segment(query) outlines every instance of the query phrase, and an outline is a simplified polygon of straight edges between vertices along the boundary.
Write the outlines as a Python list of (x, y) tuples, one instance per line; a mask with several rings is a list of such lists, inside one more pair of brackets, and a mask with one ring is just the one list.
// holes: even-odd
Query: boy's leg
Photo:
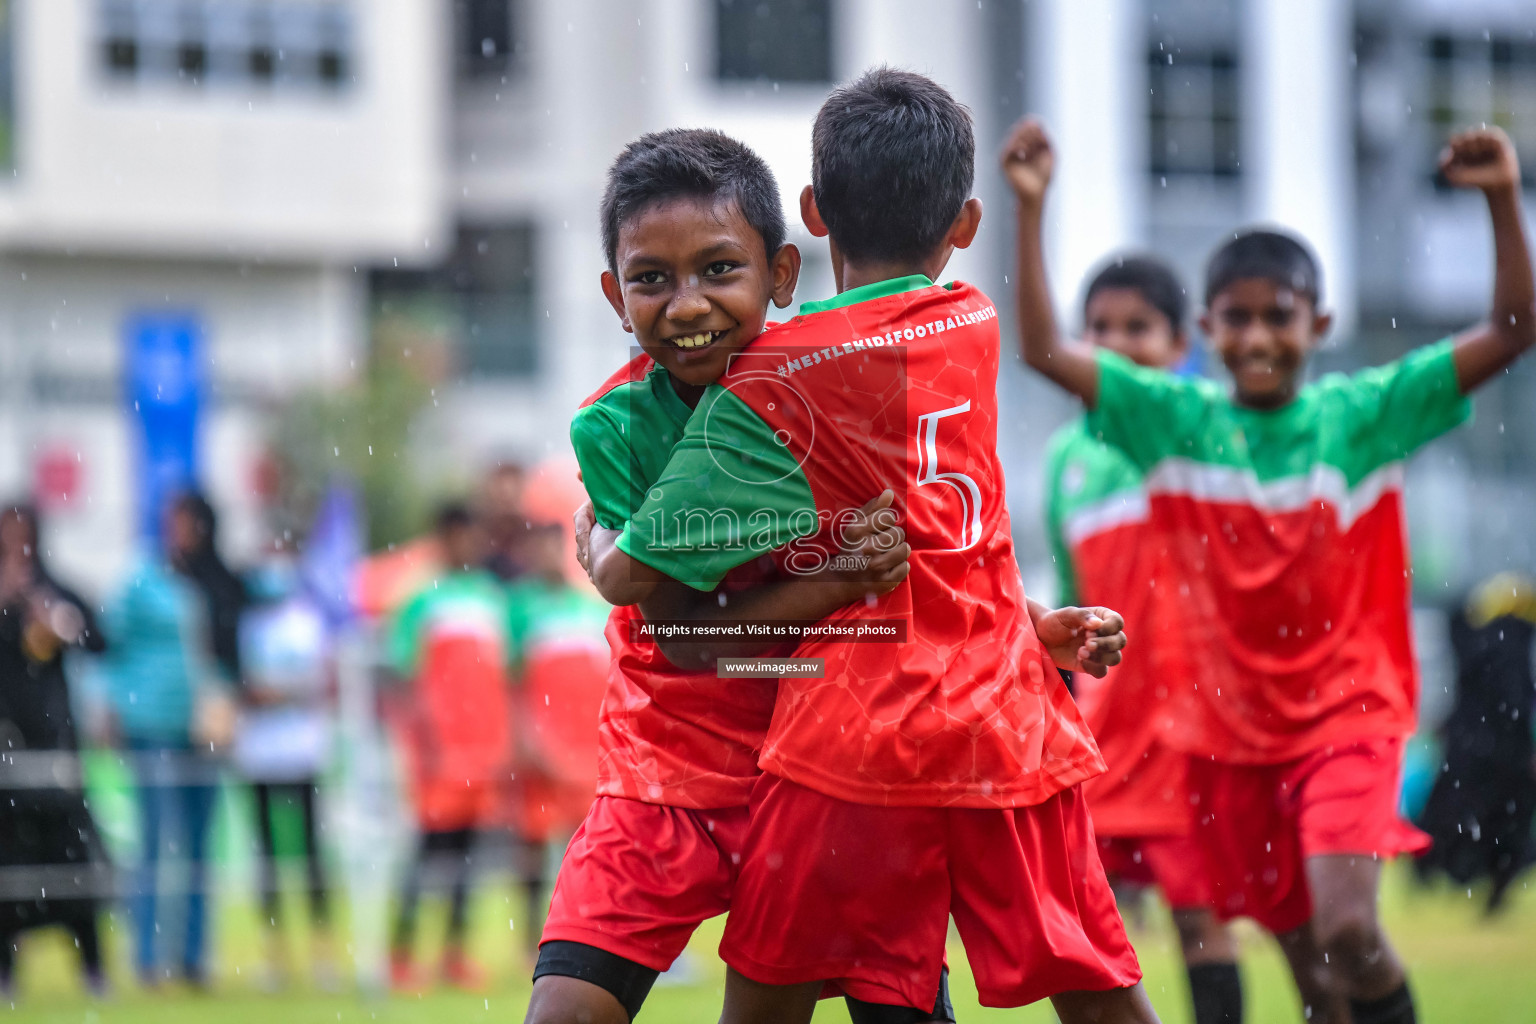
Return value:
[(308, 898), (312, 925), (321, 930), (327, 930), (329, 926), (329, 914), (328, 891), (318, 833), (319, 825), (317, 813), (317, 784), (312, 778), (294, 785), (294, 790), (300, 804), (301, 811), (308, 886)]
[(188, 770), (199, 774), (189, 784), (179, 788), (183, 827), (185, 831), (187, 858), (188, 896), (185, 904), (187, 916), (182, 962), (184, 977), (191, 985), (200, 986), (207, 984), (206, 948), (207, 910), (209, 902), (207, 860), (207, 842), (218, 793), (213, 767), (197, 759)]
[(754, 789), (749, 840), (720, 947), (721, 957), (742, 980), (727, 989), (723, 1021), (756, 1020), (773, 1011), (786, 1020), (796, 1019), (804, 1004), (804, 989), (815, 995), (823, 982), (833, 982), (846, 994), (871, 1005), (932, 1009), (939, 991), (952, 888), (946, 867), (948, 811), (939, 808), (870, 806), (842, 801), (773, 775), (763, 775)]
[(271, 815), (272, 783), (258, 782), (252, 785), (255, 806), (259, 853), (258, 880), (262, 913), (268, 928), (277, 928), (281, 902), (278, 888), (274, 836)]
[(1243, 991), (1237, 963), (1237, 948), (1230, 927), (1220, 922), (1210, 907), (1187, 907), (1173, 910), (1173, 918), (1179, 937), (1191, 993), (1195, 1024), (1241, 1024), (1243, 1017)]
[(1083, 991), (1059, 993), (1050, 997), (1054, 1009), (1062, 1024), (1158, 1024), (1159, 1019), (1140, 982), (1132, 986), (1099, 992)]
[(421, 875), (428, 855), (431, 833), (422, 833), (419, 838), (403, 877), (391, 940), (392, 954), (397, 960), (409, 960), (414, 946), (417, 908), (419, 903), (421, 886)]
[(748, 826), (747, 807), (693, 810), (612, 797), (598, 797), (572, 839), (560, 867), (543, 932), (526, 1024), (625, 1024), (639, 1011), (658, 975), (672, 963), (702, 921), (727, 911)]
[(1403, 967), (1384, 934), (1376, 912), (1381, 860), (1407, 852), (1416, 852), (1428, 845), (1427, 837), (1397, 817), (1402, 743), (1397, 739), (1375, 739), (1313, 755), (1297, 773), (1298, 831), (1306, 860), (1305, 872), (1314, 911), (1311, 928), (1350, 1007), (1355, 1024), (1411, 1024), (1416, 1016)]
[(1215, 894), (1200, 844), (1190, 835), (1147, 838), (1140, 843), (1140, 854), (1149, 872), (1170, 905), (1189, 981), (1195, 1024), (1241, 1024), (1243, 1017), (1243, 990), (1237, 963), (1237, 945), (1231, 928), (1214, 913)]
[(1347, 998), (1354, 1024), (1413, 1024), (1417, 1016), (1404, 969), (1381, 927), (1376, 911), (1381, 861), (1373, 856), (1335, 854), (1311, 856), (1307, 861), (1307, 873), (1315, 908), (1312, 928)]
[(771, 985), (754, 981), (732, 969), (728, 969), (721, 1024), (809, 1024), (824, 985), (819, 981), (787, 985)]
[(450, 955), (456, 950), (462, 950), (467, 927), (467, 908), (472, 871), (471, 854), (475, 832), (472, 828), (463, 828), (441, 834), (438, 851), (447, 866), (450, 883), (450, 903), (446, 938)]
[(1349, 1003), (1309, 922), (1287, 932), (1277, 934), (1276, 938), (1287, 961), (1301, 1001), (1302, 1019), (1311, 1024), (1350, 1024)]
[(1097, 845), (1082, 795), (1075, 786), (1033, 806), (1002, 810), (956, 809), (947, 811), (948, 873), (952, 888), (950, 907), (975, 976), (981, 1005), (1001, 1007), (1021, 1006), (1050, 997), (1064, 1021), (1151, 1022), (1157, 1019), (1139, 985), (1141, 972), (1099, 858)]
[(158, 889), (160, 848), (169, 799), (166, 760), (172, 756), (170, 752), (148, 748), (135, 748), (134, 756), (140, 827), (140, 858), (134, 872), (135, 878), (132, 905), (136, 941), (135, 946), (136, 968), (141, 985), (154, 985), (159, 983), (157, 937), (159, 931), (158, 910)]

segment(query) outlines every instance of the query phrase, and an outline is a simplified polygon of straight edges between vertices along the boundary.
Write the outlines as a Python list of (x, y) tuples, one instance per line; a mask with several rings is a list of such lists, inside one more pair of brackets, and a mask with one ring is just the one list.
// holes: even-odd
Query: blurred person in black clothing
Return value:
[(1536, 581), (1504, 573), (1485, 583), (1451, 621), (1451, 637), (1459, 668), (1455, 705), (1441, 729), (1443, 755), (1441, 768), (1418, 824), (1434, 838), (1434, 846), (1416, 862), (1422, 879), (1440, 870), (1462, 885), (1487, 876), (1491, 882), (1486, 909), (1492, 914), (1502, 906), (1510, 885), (1532, 858), (1531, 829), (1536, 803), (1536, 752), (1531, 717), (1536, 707), (1536, 684), (1532, 672), (1532, 642), (1536, 635)]
[(99, 653), (106, 646), (88, 604), (51, 578), (39, 556), (37, 515), (29, 505), (0, 506), (0, 999), (10, 995), (18, 938), (24, 930), (58, 924), (74, 933), (88, 987), (99, 996), (105, 988), (97, 915), (107, 879), (106, 859), (83, 793), (76, 730), (65, 667), (65, 652), (73, 648)]
[(241, 683), (239, 622), (249, 600), (244, 583), (224, 562), (217, 549), (217, 517), (209, 501), (198, 492), (186, 492), (174, 501), (172, 513), (172, 534), (169, 545), (172, 566), (194, 584), (206, 602), (209, 653), (227, 684), (236, 685)]

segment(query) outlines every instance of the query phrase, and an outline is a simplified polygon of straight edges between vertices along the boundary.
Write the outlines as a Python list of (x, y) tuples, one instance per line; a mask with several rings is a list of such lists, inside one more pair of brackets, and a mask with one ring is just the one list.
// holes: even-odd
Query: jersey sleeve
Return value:
[(794, 452), (776, 438), (774, 431), (737, 393), (712, 385), (695, 410), (660, 479), (651, 487), (642, 506), (625, 526), (617, 544), (626, 554), (695, 589), (711, 591), (730, 570), (795, 539), (817, 533), (819, 520), (811, 487)]
[(1056, 602), (1058, 606), (1074, 605), (1078, 603), (1077, 581), (1065, 533), (1065, 514), (1062, 476), (1071, 446), (1068, 437), (1059, 432), (1052, 440), (1047, 457), (1046, 496), (1045, 518), (1047, 538), (1052, 555), (1057, 583)]
[(598, 524), (607, 529), (620, 529), (639, 507), (645, 496), (644, 480), (623, 424), (623, 418), (610, 404), (624, 401), (611, 392), (602, 403), (587, 406), (579, 410), (571, 423), (570, 436), (587, 493), (593, 503)]
[(1471, 416), (1471, 400), (1460, 392), (1454, 362), (1454, 340), (1450, 339), (1426, 346), (1393, 363), (1359, 372), (1347, 378), (1351, 401), (1345, 404), (1349, 432), (1359, 443), (1374, 447), (1378, 465), (1403, 459), (1422, 446), (1466, 421)]
[(421, 628), (426, 605), (425, 595), (417, 595), (400, 607), (390, 619), (386, 639), (387, 664), (392, 672), (403, 678), (414, 676), (420, 666)]
[(1100, 375), (1097, 406), (1087, 414), (1089, 433), (1122, 453), (1139, 469), (1145, 472), (1162, 459), (1172, 456), (1193, 455), (1199, 427), (1208, 412), (1212, 394), (1204, 382), (1176, 376), (1166, 371), (1141, 367), (1115, 353), (1100, 349), (1096, 354)]

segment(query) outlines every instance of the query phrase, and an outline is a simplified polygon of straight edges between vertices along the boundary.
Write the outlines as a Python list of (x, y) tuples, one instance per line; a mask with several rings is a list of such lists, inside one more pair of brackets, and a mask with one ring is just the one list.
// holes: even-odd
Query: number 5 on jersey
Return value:
[(961, 501), (962, 525), (959, 543), (956, 547), (938, 550), (963, 551), (976, 544), (981, 539), (982, 527), (981, 517), (982, 493), (975, 480), (965, 473), (940, 471), (937, 464), (937, 434), (940, 421), (948, 417), (969, 413), (972, 404), (968, 400), (961, 405), (921, 415), (918, 419), (918, 454), (916, 485), (944, 484), (954, 489)]

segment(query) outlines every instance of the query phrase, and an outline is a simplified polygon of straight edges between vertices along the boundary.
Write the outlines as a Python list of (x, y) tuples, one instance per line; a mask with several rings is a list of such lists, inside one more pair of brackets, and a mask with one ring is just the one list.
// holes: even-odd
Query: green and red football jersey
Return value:
[(413, 595), (390, 619), (386, 640), (387, 661), (395, 674), (410, 681), (410, 720), (404, 737), (413, 749), (412, 763), (418, 778), (489, 781), (502, 778), (511, 756), (512, 703), (509, 687), (509, 611), (504, 588), (494, 575), (478, 570), (446, 572)]
[[(1035, 804), (1102, 771), (1104, 762), (1032, 626), (1012, 547), (1002, 473), (996, 453), (996, 385), (1000, 344), (995, 308), (983, 293), (962, 283), (940, 288), (916, 275), (853, 289), (828, 302), (804, 304), (799, 315), (748, 345), (700, 402), (663, 475), (620, 537), (620, 546), (634, 557), (697, 588), (710, 589), (734, 566), (771, 551), (786, 572), (814, 572), (839, 550), (839, 516), (889, 487), (913, 553), (907, 582), (876, 601), (841, 609), (825, 620), (826, 637), (802, 642), (795, 655), (825, 659), (825, 678), (784, 678), (761, 762), (764, 769), (841, 800), (880, 805), (1001, 807)], [(863, 619), (904, 621), (906, 642), (849, 642), (838, 630), (855, 630)]]
[[(653, 641), (633, 636), (632, 625), (642, 620), (638, 607), (612, 610), (605, 633), (611, 653), (607, 688), (598, 722), (598, 793), (681, 807), (701, 809), (745, 805), (758, 772), (757, 761), (773, 710), (775, 680), (719, 680), (714, 673), (684, 672), (668, 661)], [(616, 373), (577, 410), (570, 436), (599, 524), (612, 528), (622, 527), (642, 503), (650, 483), (660, 477), (692, 411), (674, 391), (669, 373), (641, 354)]]
[(1123, 454), (1090, 436), (1081, 418), (1059, 429), (1049, 442), (1047, 460), (1047, 530), (1060, 580), (1060, 603), (1108, 607), (1121, 613), (1134, 640), (1121, 663), (1101, 679), (1077, 672), (1074, 682), (1075, 696), (1106, 762), (1106, 771), (1083, 786), (1098, 835), (1112, 837), (1144, 837), (1187, 834), (1193, 815), (1187, 796), (1186, 755), (1163, 742), (1171, 691), (1167, 680), (1181, 676), (1182, 645), (1166, 641), (1180, 629), (1177, 575), (1168, 563), (1169, 546), (1152, 526), (1142, 474)]
[(1467, 419), (1471, 405), (1458, 389), (1450, 342), (1427, 347), (1395, 363), (1351, 375), (1328, 375), (1278, 411), (1237, 407), (1217, 384), (1146, 370), (1105, 351), (1099, 354), (1100, 394), (1088, 427), (1145, 474), (1150, 515), (1169, 546), (1170, 563), (1179, 573), (1178, 601), (1186, 675), (1166, 681), (1175, 693), (1168, 710), (1169, 740), (1193, 754), (1236, 763), (1279, 763), (1334, 744), (1412, 733), (1416, 722), (1417, 672), (1410, 634), (1409, 568), (1402, 505), (1403, 462), (1411, 452)]

